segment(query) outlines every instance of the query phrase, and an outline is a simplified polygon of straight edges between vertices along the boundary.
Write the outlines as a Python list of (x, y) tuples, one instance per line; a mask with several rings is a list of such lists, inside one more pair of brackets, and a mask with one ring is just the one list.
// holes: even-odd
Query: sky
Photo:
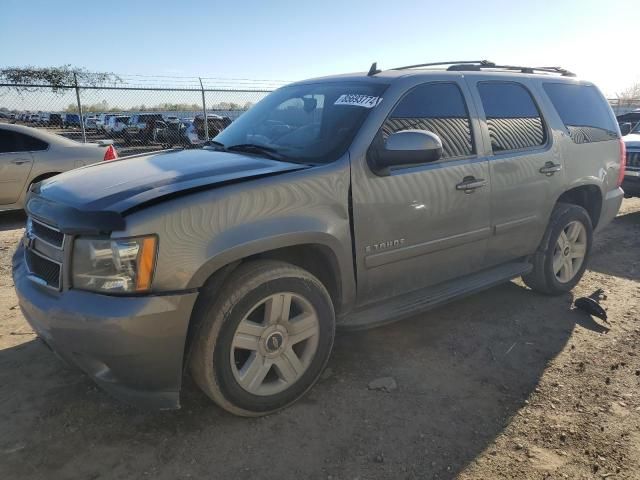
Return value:
[(284, 80), (290, 81), (332, 74), (367, 70), (374, 60), (381, 69), (410, 64), (434, 61), (490, 59), (496, 63), (534, 66), (560, 65), (595, 83), (610, 97), (640, 80), (640, 64), (636, 38), (627, 33), (638, 29), (638, 1), (540, 0), (526, 2), (494, 0), (481, 2), (464, 0), (439, 2), (393, 0), (241, 1), (138, 0), (134, 1), (0, 0), (0, 66), (54, 66), (68, 64), (90, 70), (129, 74)]

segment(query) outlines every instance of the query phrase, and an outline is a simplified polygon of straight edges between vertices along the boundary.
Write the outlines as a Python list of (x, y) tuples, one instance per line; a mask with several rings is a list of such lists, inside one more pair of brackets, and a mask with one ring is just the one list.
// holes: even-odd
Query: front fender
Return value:
[(330, 225), (317, 218), (299, 217), (289, 217), (277, 219), (269, 219), (246, 225), (239, 225), (219, 235), (213, 239), (207, 249), (208, 260), (199, 268), (188, 283), (188, 288), (200, 288), (208, 278), (223, 267), (244, 258), (282, 248), (305, 245), (315, 245), (324, 247), (329, 250), (334, 258), (340, 281), (342, 302), (348, 304), (355, 296), (355, 287), (348, 218), (340, 221), (333, 217)]

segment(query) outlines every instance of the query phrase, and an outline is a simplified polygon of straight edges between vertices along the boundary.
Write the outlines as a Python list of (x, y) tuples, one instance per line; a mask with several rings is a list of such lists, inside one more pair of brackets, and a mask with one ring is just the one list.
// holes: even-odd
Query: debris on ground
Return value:
[(390, 377), (383, 377), (373, 380), (367, 385), (370, 390), (378, 390), (388, 392), (390, 392), (397, 389), (397, 384), (394, 378)]
[(591, 315), (601, 319), (606, 323), (609, 324), (607, 313), (605, 309), (600, 304), (600, 299), (606, 298), (603, 289), (599, 288), (587, 297), (581, 297), (575, 300), (574, 304), (576, 308), (581, 310)]

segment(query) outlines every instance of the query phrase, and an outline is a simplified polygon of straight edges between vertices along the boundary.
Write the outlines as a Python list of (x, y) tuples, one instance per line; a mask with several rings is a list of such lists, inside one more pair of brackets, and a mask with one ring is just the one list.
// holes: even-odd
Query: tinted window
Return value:
[(594, 86), (551, 83), (546, 83), (544, 88), (565, 125), (569, 131), (570, 136), (575, 143), (589, 143), (614, 139), (618, 137), (616, 125), (610, 113), (610, 108), (598, 90)]
[(546, 141), (546, 134), (540, 114), (530, 94), (525, 87), (517, 83), (499, 82), (482, 82), (477, 85), (485, 113), (491, 141), (493, 153), (530, 148), (543, 145)]
[(451, 83), (431, 83), (418, 86), (413, 89), (403, 98), (383, 125), (382, 130), (385, 140), (390, 134), (400, 131), (410, 129), (419, 129), (432, 132), (439, 136), (443, 145), (443, 158), (461, 157), (470, 155), (474, 152), (471, 131), (470, 120), (464, 99), (458, 85)]
[(44, 142), (30, 136), (11, 131), (0, 129), (0, 153), (16, 152), (35, 151), (47, 149), (48, 145)]

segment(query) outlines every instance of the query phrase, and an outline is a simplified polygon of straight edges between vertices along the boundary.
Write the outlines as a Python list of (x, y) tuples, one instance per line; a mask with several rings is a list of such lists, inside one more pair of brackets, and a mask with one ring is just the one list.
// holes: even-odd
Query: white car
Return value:
[(127, 126), (130, 116), (124, 115), (114, 115), (109, 117), (103, 128), (106, 134), (112, 136), (121, 136), (124, 129)]
[(26, 195), (31, 185), (68, 170), (106, 160), (112, 160), (118, 157), (117, 153), (110, 140), (97, 143), (80, 143), (44, 130), (18, 125), (1, 123), (0, 128), (0, 191), (0, 211), (19, 209), (23, 208)]
[(117, 114), (109, 114), (103, 113), (96, 116), (96, 130), (100, 132), (100, 131), (104, 132), (106, 131), (105, 127), (111, 117), (115, 116)]
[(85, 118), (84, 122), (85, 130), (96, 130), (97, 132), (97, 126), (96, 121), (97, 123), (97, 117), (93, 116), (89, 116)]

